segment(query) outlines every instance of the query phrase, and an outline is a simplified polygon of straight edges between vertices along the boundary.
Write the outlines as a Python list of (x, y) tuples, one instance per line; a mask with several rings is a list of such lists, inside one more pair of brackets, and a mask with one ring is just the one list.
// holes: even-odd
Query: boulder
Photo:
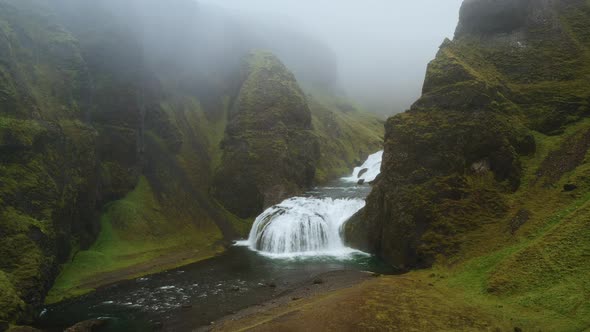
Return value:
[(530, 219), (531, 215), (530, 211), (529, 211), (525, 209), (522, 209), (518, 211), (518, 213), (511, 219), (510, 224), (511, 234), (513, 234)]
[(361, 170), (360, 171), (357, 177), (360, 178), (368, 171), (368, 168), (365, 168)]

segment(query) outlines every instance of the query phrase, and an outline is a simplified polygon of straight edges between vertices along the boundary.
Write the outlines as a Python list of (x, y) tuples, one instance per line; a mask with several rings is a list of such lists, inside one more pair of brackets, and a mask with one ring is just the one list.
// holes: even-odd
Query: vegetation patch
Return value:
[[(166, 215), (165, 210), (156, 198), (148, 181), (142, 177), (134, 191), (130, 192), (125, 198), (108, 205), (101, 219), (102, 230), (96, 242), (87, 250), (75, 252), (70, 263), (66, 264), (46, 300), (47, 303), (53, 303), (94, 290), (93, 287), (101, 286), (100, 276), (105, 273), (134, 267), (146, 262), (155, 261), (151, 266), (140, 268), (133, 272), (122, 273), (120, 278), (124, 279), (154, 272), (210, 257), (223, 250), (217, 243), (223, 238), (216, 228), (206, 230), (171, 218)], [(190, 259), (166, 264), (162, 266), (158, 265), (158, 258), (177, 252), (192, 252)]]

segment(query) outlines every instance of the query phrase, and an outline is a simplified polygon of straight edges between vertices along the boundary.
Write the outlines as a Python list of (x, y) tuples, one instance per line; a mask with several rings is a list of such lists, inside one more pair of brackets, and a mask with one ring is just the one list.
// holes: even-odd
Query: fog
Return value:
[[(247, 17), (252, 22), (264, 22), (270, 26), (286, 26), (326, 45), (334, 56), (339, 84), (349, 96), (371, 109), (388, 114), (404, 111), (420, 94), (427, 64), (433, 59), (439, 46), (446, 37), (452, 38), (458, 19), (459, 10), (462, 0), (370, 0), (366, 1), (336, 0), (196, 0), (201, 4), (224, 9), (236, 17)], [(300, 53), (296, 56), (304, 57), (308, 49), (291, 50)]]
[(120, 65), (120, 71), (155, 72), (169, 80), (181, 81), (183, 88), (201, 92), (201, 99), (230, 93), (241, 59), (253, 49), (266, 49), (276, 54), (295, 74), (301, 85), (310, 93), (343, 94), (353, 99), (366, 109), (388, 115), (406, 110), (420, 95), (427, 65), (445, 38), (452, 38), (458, 19), (461, 0), (364, 0), (193, 0), (98, 0), (92, 1), (56, 0), (58, 12), (90, 54), (97, 54), (95, 64), (105, 63), (107, 59), (119, 60), (109, 65)]

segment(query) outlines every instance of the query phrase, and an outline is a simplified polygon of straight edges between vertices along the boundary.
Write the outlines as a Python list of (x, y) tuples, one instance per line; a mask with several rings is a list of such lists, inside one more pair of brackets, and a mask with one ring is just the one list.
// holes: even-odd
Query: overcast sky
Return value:
[(461, 0), (209, 0), (197, 0), (202, 3), (215, 4), (219, 6), (239, 11), (255, 12), (269, 19), (276, 15), (282, 20), (287, 16), (302, 31), (315, 37), (329, 46), (337, 56), (341, 83), (351, 96), (359, 99), (379, 101), (393, 112), (402, 111), (419, 97), (427, 63), (432, 60), (445, 37), (452, 38), (458, 19)]

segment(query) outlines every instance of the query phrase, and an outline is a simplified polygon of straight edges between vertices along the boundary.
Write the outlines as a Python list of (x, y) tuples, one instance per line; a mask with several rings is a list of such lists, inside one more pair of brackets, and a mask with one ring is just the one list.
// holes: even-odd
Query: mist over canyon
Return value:
[(590, 325), (589, 257), (590, 247), (590, 1), (586, 0), (312, 1), (228, 0), (0, 0), (0, 332), (63, 331), (390, 331), (586, 331)]

